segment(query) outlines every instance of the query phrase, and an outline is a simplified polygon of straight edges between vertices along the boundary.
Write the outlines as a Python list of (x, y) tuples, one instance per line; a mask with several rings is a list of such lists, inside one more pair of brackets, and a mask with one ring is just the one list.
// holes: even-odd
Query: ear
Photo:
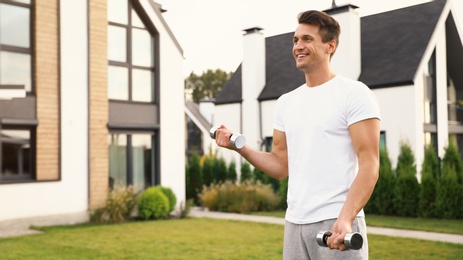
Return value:
[(334, 39), (328, 42), (327, 54), (328, 53), (330, 54), (334, 53), (337, 47), (337, 43)]

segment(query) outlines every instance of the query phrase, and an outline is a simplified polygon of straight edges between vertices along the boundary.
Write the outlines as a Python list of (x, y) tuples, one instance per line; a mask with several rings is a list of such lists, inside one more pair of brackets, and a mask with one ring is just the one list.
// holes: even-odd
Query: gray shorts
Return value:
[(359, 250), (347, 250), (343, 251), (337, 250), (332, 250), (327, 247), (322, 247), (317, 244), (316, 237), (319, 231), (331, 230), (336, 219), (331, 219), (315, 223), (307, 224), (294, 224), (287, 221), (285, 222), (284, 235), (284, 239), (283, 260), (302, 260), (341, 259), (346, 260), (363, 259), (368, 259), (368, 244), (366, 230), (366, 223), (364, 217), (357, 217), (352, 224), (352, 232), (360, 232), (364, 240), (362, 248)]

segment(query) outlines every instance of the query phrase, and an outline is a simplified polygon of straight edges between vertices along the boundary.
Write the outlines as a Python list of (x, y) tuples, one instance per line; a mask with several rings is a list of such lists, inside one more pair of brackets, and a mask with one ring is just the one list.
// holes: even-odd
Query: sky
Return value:
[[(286, 33), (294, 31), (297, 25), (297, 16), (300, 12), (312, 9), (324, 11), (331, 8), (332, 0), (155, 0), (167, 11), (163, 15), (167, 23), (183, 50), (185, 59), (183, 73), (186, 78), (192, 71), (196, 74), (201, 74), (209, 69), (220, 69), (229, 72), (234, 72), (242, 60), (242, 46), (243, 30), (257, 26), (263, 28), (263, 33), (265, 37)], [(336, 0), (337, 5), (353, 4), (359, 7), (358, 11), (361, 17), (409, 6), (429, 2), (433, 0)], [(463, 31), (463, 0), (453, 0), (453, 4), (457, 10), (460, 27)]]

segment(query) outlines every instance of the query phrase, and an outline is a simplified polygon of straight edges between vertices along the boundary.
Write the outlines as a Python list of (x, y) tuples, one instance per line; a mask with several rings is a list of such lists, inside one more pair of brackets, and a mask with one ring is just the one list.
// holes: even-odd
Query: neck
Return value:
[(330, 68), (326, 68), (328, 69), (323, 69), (318, 71), (306, 72), (305, 73), (306, 85), (309, 87), (315, 87), (323, 84), (334, 78), (337, 75), (333, 72), (332, 72)]

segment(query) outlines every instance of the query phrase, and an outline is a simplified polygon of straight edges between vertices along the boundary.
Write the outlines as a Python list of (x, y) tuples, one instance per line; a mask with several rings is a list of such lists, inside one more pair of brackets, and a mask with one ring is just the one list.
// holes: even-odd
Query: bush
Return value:
[(114, 223), (125, 222), (129, 220), (137, 203), (137, 195), (134, 191), (132, 187), (117, 187), (108, 193), (108, 195), (105, 201), (104, 206), (96, 209), (90, 213), (90, 222), (95, 223)]
[(187, 179), (186, 188), (186, 195), (187, 199), (193, 199), (195, 203), (199, 204), (198, 193), (199, 193), (202, 186), (201, 179), (201, 168), (200, 164), (199, 155), (195, 153), (193, 153), (189, 161), (189, 163), (187, 168), (187, 172), (186, 181)]
[(217, 172), (216, 177), (216, 181), (217, 183), (224, 182), (228, 179), (227, 168), (225, 160), (222, 158), (216, 158), (215, 160), (216, 170)]
[(420, 186), (416, 177), (416, 165), (415, 165), (413, 152), (408, 144), (402, 143), (400, 151), (398, 163), (397, 168), (397, 179), (396, 183), (394, 187), (393, 204), (395, 212), (398, 216), (413, 217), (417, 217), (418, 206), (420, 190)]
[(169, 203), (169, 213), (173, 211), (175, 208), (177, 201), (177, 199), (174, 193), (171, 188), (166, 187), (159, 185), (154, 188), (156, 188), (160, 190), (165, 194), (168, 199)]
[(167, 217), (169, 212), (169, 200), (165, 194), (158, 188), (154, 187), (150, 187), (143, 192), (140, 197), (138, 201), (138, 215), (141, 219), (145, 220), (152, 219), (159, 219)]
[(253, 183), (249, 181), (239, 184), (235, 184), (229, 181), (228, 182), (212, 185), (209, 187), (204, 187), (203, 190), (199, 196), (203, 206), (207, 207), (209, 210), (227, 212), (234, 212), (238, 213), (259, 211), (274, 210), (278, 208), (279, 203), (279, 199), (278, 195), (274, 193), (270, 185), (265, 185), (259, 182), (257, 183)]
[(241, 173), (240, 178), (240, 182), (247, 182), (245, 181), (251, 180), (252, 176), (251, 177), (251, 172), (252, 174), (250, 164), (248, 162), (244, 162), (241, 166), (241, 170), (240, 168)]
[(228, 181), (229, 179), (232, 183), (236, 183), (237, 181), (237, 176), (236, 165), (235, 161), (233, 161), (229, 164), (228, 171)]
[(376, 185), (372, 195), (369, 201), (365, 207), (365, 212), (370, 214), (391, 215), (393, 214), (393, 193), (395, 182), (395, 178), (393, 173), (390, 159), (388, 153), (386, 149), (381, 149), (380, 154), (379, 177)]
[(421, 190), (419, 204), (419, 217), (429, 218), (438, 217), (436, 211), (436, 199), (437, 179), (440, 174), (439, 163), (438, 159), (433, 146), (428, 146), (425, 151), (425, 155), (422, 166), (421, 175)]
[(436, 194), (436, 207), (437, 215), (443, 218), (448, 219), (462, 218), (463, 192), (462, 187), (458, 184), (456, 170), (448, 164), (444, 164), (442, 170), (442, 175), (438, 183)]
[(286, 210), (287, 208), (287, 199), (288, 185), (289, 177), (288, 177), (283, 180), (280, 181), (279, 190), (280, 204), (280, 208)]
[(205, 186), (209, 186), (213, 183), (215, 183), (215, 178), (216, 180), (215, 173), (215, 157), (213, 156), (205, 156), (202, 168), (202, 185)]
[(458, 184), (463, 184), (463, 163), (460, 157), (457, 146), (453, 145), (449, 145), (445, 150), (445, 152), (444, 156), (442, 160), (442, 164), (453, 168), (454, 171), (457, 179)]

